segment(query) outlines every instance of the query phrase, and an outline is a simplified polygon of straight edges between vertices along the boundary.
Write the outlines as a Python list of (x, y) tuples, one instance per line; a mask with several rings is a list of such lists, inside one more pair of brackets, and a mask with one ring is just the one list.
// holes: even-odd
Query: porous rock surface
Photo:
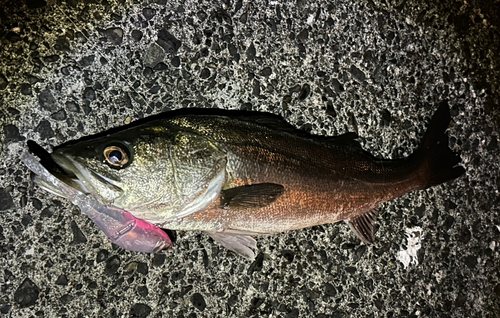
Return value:
[[(12, 317), (433, 317), (498, 317), (500, 308), (499, 253), (499, 129), (500, 73), (498, 1), (395, 1), (391, 0), (201, 1), (185, 0), (129, 1), (30, 0), (1, 2), (0, 12), (0, 314)], [(380, 158), (397, 158), (409, 155), (419, 144), (433, 110), (445, 99), (450, 104), (453, 122), (449, 130), (450, 146), (460, 153), (467, 174), (450, 183), (409, 194), (380, 207), (376, 247), (365, 247), (344, 224), (325, 225), (258, 239), (259, 255), (250, 262), (219, 246), (201, 232), (180, 232), (175, 248), (162, 256), (129, 252), (110, 244), (105, 236), (70, 203), (48, 194), (34, 185), (18, 157), (30, 138), (50, 150), (53, 146), (164, 111), (190, 107), (256, 110), (280, 114), (294, 126), (315, 134), (334, 135), (352, 131), (359, 133), (364, 148)], [(421, 244), (413, 249), (417, 257), (405, 268), (398, 255), (412, 248), (409, 241)]]

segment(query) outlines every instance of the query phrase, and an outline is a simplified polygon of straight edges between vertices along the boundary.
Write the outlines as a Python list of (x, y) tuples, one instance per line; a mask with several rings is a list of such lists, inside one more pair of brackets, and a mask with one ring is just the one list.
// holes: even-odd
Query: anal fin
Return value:
[(248, 259), (253, 260), (255, 257), (254, 249), (255, 251), (257, 249), (255, 240), (252, 236), (244, 234), (229, 233), (219, 232), (206, 232), (210, 237), (223, 246), (232, 251)]
[(375, 244), (374, 226), (378, 215), (378, 209), (374, 209), (364, 214), (348, 220), (344, 220), (349, 226), (356, 236), (367, 245), (371, 245)]

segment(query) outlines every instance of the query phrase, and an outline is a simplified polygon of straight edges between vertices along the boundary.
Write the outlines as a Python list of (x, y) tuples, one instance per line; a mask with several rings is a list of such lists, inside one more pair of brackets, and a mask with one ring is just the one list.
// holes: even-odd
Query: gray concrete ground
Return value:
[[(498, 317), (500, 308), (499, 255), (499, 90), (499, 1), (490, 1), (342, 1), (144, 1), (137, 5), (125, 0), (65, 1), (6, 1), (0, 8), (0, 282), (0, 314), (10, 317), (448, 317)], [(467, 173), (458, 180), (424, 191), (414, 192), (382, 206), (378, 224), (378, 248), (364, 246), (343, 224), (326, 225), (258, 239), (259, 256), (252, 262), (232, 254), (201, 233), (180, 233), (176, 247), (165, 255), (134, 254), (111, 245), (90, 220), (69, 203), (50, 195), (33, 185), (18, 156), (29, 138), (47, 148), (160, 112), (187, 107), (206, 107), (268, 111), (284, 116), (293, 125), (316, 134), (333, 135), (356, 130), (365, 149), (382, 158), (396, 158), (410, 154), (418, 145), (431, 115), (442, 100), (449, 100), (454, 121), (449, 131), (451, 147), (460, 152)], [(406, 269), (399, 255), (416, 255)]]

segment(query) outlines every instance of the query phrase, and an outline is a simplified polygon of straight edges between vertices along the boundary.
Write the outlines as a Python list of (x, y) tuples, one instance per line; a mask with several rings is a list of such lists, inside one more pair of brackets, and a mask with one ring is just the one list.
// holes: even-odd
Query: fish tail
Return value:
[(442, 102), (434, 114), (429, 125), (422, 144), (418, 150), (412, 155), (413, 159), (418, 161), (419, 169), (419, 174), (423, 176), (422, 190), (457, 178), (463, 174), (466, 170), (461, 166), (457, 166), (461, 161), (460, 156), (449, 148), (448, 141), (447, 129), (451, 120), (449, 107), (447, 102)]

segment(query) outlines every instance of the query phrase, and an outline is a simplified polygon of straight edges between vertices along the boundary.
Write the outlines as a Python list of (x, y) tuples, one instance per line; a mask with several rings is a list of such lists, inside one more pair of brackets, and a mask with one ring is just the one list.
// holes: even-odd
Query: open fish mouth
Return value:
[[(122, 189), (117, 185), (117, 181), (113, 180), (87, 168), (76, 160), (69, 156), (63, 153), (55, 152), (51, 154), (34, 142), (30, 141), (28, 144), (30, 151), (41, 159), (41, 164), (52, 174), (61, 181), (78, 191), (85, 194), (90, 194), (103, 203), (110, 203), (102, 201), (110, 201), (104, 200), (97, 190), (96, 187), (108, 189), (109, 194), (114, 193), (113, 198), (122, 193)], [(35, 175), (33, 177), (34, 181), (47, 191), (62, 197), (68, 197), (61, 189), (56, 188), (53, 184), (49, 183)]]

